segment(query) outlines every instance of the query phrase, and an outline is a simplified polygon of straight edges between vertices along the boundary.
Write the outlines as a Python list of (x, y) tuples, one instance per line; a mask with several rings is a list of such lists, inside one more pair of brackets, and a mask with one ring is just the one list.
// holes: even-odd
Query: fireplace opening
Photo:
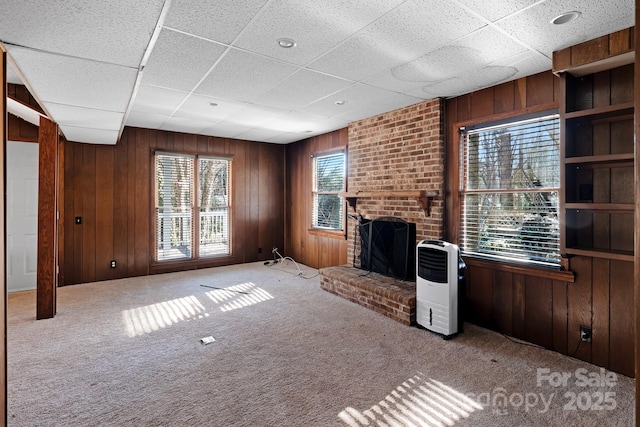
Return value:
[(376, 272), (391, 277), (403, 280), (415, 280), (416, 224), (408, 222), (396, 217), (381, 217), (373, 220), (361, 219), (358, 227), (360, 238), (360, 269)]

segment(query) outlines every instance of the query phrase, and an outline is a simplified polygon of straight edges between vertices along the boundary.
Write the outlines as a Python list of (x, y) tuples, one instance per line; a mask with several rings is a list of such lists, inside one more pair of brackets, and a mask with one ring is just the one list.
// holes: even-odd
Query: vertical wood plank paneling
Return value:
[(494, 114), (494, 90), (492, 86), (491, 88), (485, 89), (475, 92), (471, 96), (471, 118), (476, 118), (489, 116)]
[(260, 195), (261, 188), (260, 181), (260, 167), (261, 163), (260, 154), (260, 150), (258, 146), (252, 144), (247, 147), (249, 151), (250, 165), (248, 169), (248, 179), (250, 180), (249, 189), (247, 192), (247, 203), (249, 210), (248, 226), (246, 228), (248, 234), (255, 237), (252, 239), (245, 239), (245, 245), (246, 249), (245, 258), (246, 262), (252, 262), (258, 260), (258, 245), (263, 243), (259, 241), (259, 212), (262, 207), (260, 203), (261, 200)]
[(609, 354), (610, 362), (610, 369), (624, 374), (630, 376), (634, 376), (634, 334), (633, 329), (629, 326), (634, 323), (634, 307), (627, 303), (633, 292), (633, 273), (634, 265), (630, 262), (611, 260), (611, 268), (610, 303), (612, 308), (610, 312), (610, 342)]
[(94, 280), (98, 281), (112, 279), (114, 270), (110, 266), (110, 262), (114, 257), (114, 214), (114, 149), (110, 146), (96, 146), (96, 185), (95, 189), (96, 199), (96, 269), (96, 276)]
[(514, 82), (509, 82), (494, 87), (494, 99), (493, 112), (496, 114), (513, 111), (515, 106), (515, 91)]
[(235, 189), (233, 192), (233, 203), (232, 207), (233, 213), (233, 252), (239, 255), (243, 260), (246, 249), (245, 240), (241, 237), (248, 226), (247, 193), (251, 192), (249, 190), (250, 182), (247, 170), (250, 164), (247, 164), (246, 145), (239, 143), (233, 145), (232, 152), (233, 156), (232, 173), (232, 185)]
[(567, 350), (567, 288), (568, 284), (566, 282), (554, 281), (553, 282), (553, 350), (566, 354)]
[[(136, 276), (157, 272), (207, 267), (257, 260), (257, 242), (264, 242), (264, 259), (271, 257), (271, 246), (284, 246), (284, 146), (192, 135), (181, 135), (169, 132), (126, 127), (117, 146), (97, 146), (89, 144), (67, 143), (68, 153), (65, 188), (67, 192), (65, 222), (71, 227), (67, 232), (65, 275), (69, 284), (98, 280)], [(166, 266), (153, 264), (154, 249), (153, 168), (153, 152), (157, 149), (174, 151), (177, 146), (192, 152), (233, 156), (232, 175), (232, 256), (179, 263)], [(73, 225), (74, 216), (83, 216), (83, 225)], [(110, 269), (111, 259), (116, 259), (117, 269)], [(254, 248), (254, 253), (245, 253), (248, 247)]]
[[(312, 198), (312, 168), (311, 155), (315, 153), (330, 150), (334, 148), (347, 146), (348, 134), (348, 129), (344, 128), (330, 133), (287, 145), (285, 154), (286, 174), (285, 228), (286, 232), (284, 245), (286, 253), (298, 261), (315, 268), (352, 263), (347, 258), (347, 241), (343, 238), (334, 238), (310, 234)], [(351, 226), (347, 224), (347, 235), (353, 238)]]
[(552, 348), (553, 344), (553, 288), (551, 280), (530, 276), (525, 278), (525, 339), (530, 342), (537, 344), (546, 348)]
[(513, 277), (513, 321), (512, 319), (513, 336), (521, 339), (525, 339), (525, 320), (526, 310), (525, 291), (525, 277), (521, 274), (514, 274)]
[(498, 331), (509, 335), (513, 334), (512, 322), (513, 314), (513, 273), (500, 271), (495, 273), (495, 280), (492, 291), (493, 297), (492, 307), (493, 305), (492, 315), (494, 328)]
[(468, 279), (466, 282), (466, 298), (470, 316), (468, 320), (478, 325), (490, 327), (492, 314), (492, 301), (493, 271), (489, 269), (477, 267), (471, 267), (467, 269)]
[(533, 75), (526, 78), (526, 103), (527, 107), (532, 107), (538, 105), (542, 105), (554, 102), (554, 93), (553, 95), (554, 81), (558, 78), (551, 73), (539, 73), (534, 75)]
[(65, 224), (65, 231), (66, 233), (64, 242), (65, 248), (65, 262), (61, 266), (61, 274), (62, 278), (61, 285), (76, 283), (80, 280), (78, 273), (80, 264), (78, 263), (76, 252), (80, 252), (80, 248), (77, 247), (76, 234), (77, 229), (74, 223), (74, 218), (76, 215), (75, 200), (77, 191), (70, 190), (76, 187), (76, 175), (78, 171), (75, 158), (77, 151), (72, 143), (64, 142), (65, 146), (65, 162), (64, 166), (65, 184), (66, 188), (64, 201), (65, 207), (65, 215), (61, 217)]
[(64, 276), (63, 276), (65, 261), (65, 191), (64, 187), (65, 177), (65, 141), (59, 137), (57, 146), (58, 144), (57, 187), (58, 196), (57, 205), (58, 213), (56, 221), (57, 223), (57, 237), (58, 241), (57, 246), (58, 250), (57, 265), (57, 281), (56, 279), (57, 286), (64, 286)]
[(130, 163), (128, 158), (127, 137), (128, 133), (124, 133), (121, 139), (114, 148), (114, 193), (113, 210), (111, 213), (113, 216), (113, 257), (116, 261), (117, 267), (114, 272), (114, 278), (121, 278), (128, 277), (129, 273), (128, 262), (128, 224), (129, 220), (128, 213), (128, 195), (130, 191), (128, 171), (130, 167)]
[(571, 267), (576, 276), (575, 283), (569, 285), (568, 290), (568, 352), (575, 357), (587, 361), (591, 361), (591, 343), (583, 342), (580, 341), (580, 326), (590, 326), (592, 321), (592, 267), (592, 258), (584, 257), (574, 257), (571, 262)]
[(127, 157), (129, 161), (129, 166), (127, 172), (128, 177), (127, 198), (127, 245), (128, 249), (127, 258), (127, 271), (129, 276), (134, 276), (138, 275), (136, 268), (136, 258), (135, 254), (136, 246), (136, 181), (138, 173), (137, 171), (136, 152), (137, 134), (144, 131), (139, 129), (134, 132), (128, 133), (127, 142)]
[(601, 259), (593, 258), (593, 305), (592, 326), (592, 358), (591, 362), (600, 366), (609, 366), (609, 343), (610, 339), (609, 335), (610, 327), (609, 321), (610, 317), (610, 261), (605, 259)]
[(58, 141), (57, 125), (46, 118), (41, 118), (38, 142), (39, 146), (38, 195), (38, 237), (37, 254), (38, 258), (37, 267), (37, 319), (53, 318), (56, 313), (56, 295), (57, 233), (56, 221), (57, 211), (57, 163)]
[(150, 161), (151, 161), (149, 144), (152, 132), (155, 137), (155, 131), (141, 130), (137, 134), (135, 149), (136, 167), (135, 191), (136, 195), (135, 200), (135, 244), (134, 248), (135, 262), (135, 275), (144, 275), (148, 274), (150, 261), (151, 261), (149, 243), (151, 230), (150, 225)]
[(82, 275), (81, 280), (84, 282), (90, 282), (95, 281), (95, 259), (97, 246), (96, 243), (96, 222), (95, 218), (96, 210), (96, 196), (95, 192), (96, 182), (96, 146), (89, 144), (82, 144), (82, 154), (83, 162), (81, 167), (82, 173), (82, 178), (80, 183), (82, 206), (82, 224), (78, 226), (82, 229)]

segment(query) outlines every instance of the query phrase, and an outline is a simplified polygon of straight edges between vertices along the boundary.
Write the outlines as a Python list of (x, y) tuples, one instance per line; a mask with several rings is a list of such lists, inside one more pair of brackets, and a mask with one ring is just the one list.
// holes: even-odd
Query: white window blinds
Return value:
[(344, 221), (343, 216), (344, 203), (338, 193), (345, 190), (345, 154), (343, 152), (313, 156), (313, 202), (312, 225), (314, 228), (318, 228), (334, 230), (342, 230)]
[(199, 245), (199, 252), (201, 257), (231, 253), (229, 227), (230, 196), (229, 182), (231, 162), (226, 159), (212, 158), (205, 158), (201, 157), (198, 162), (199, 182), (199, 203), (200, 211), (199, 232), (200, 236)]
[(200, 258), (231, 254), (231, 159), (168, 153), (156, 153), (155, 160), (156, 196), (155, 222), (156, 228), (156, 260), (161, 261)]
[(545, 264), (557, 264), (559, 259), (558, 196), (560, 177), (559, 132), (559, 119), (557, 114), (543, 117), (481, 128), (461, 130), (463, 161), (461, 169), (461, 233), (460, 246), (464, 252)]
[(193, 213), (193, 181), (194, 157), (185, 155), (173, 155), (157, 154), (155, 163), (156, 171), (156, 239), (157, 258), (159, 261), (192, 257)]

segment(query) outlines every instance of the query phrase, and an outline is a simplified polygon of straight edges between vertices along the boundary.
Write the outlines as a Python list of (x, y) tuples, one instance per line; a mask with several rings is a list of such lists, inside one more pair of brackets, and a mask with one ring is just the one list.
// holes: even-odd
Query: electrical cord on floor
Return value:
[[(288, 256), (284, 257), (279, 253), (277, 248), (274, 247), (272, 251), (274, 255), (274, 261), (265, 262), (265, 265), (271, 267), (279, 262), (283, 264), (287, 261), (291, 261), (295, 266), (298, 272), (297, 274), (292, 272), (281, 269), (280, 270), (288, 273), (293, 274), (304, 279), (311, 279), (316, 277), (321, 273), (317, 272), (314, 276), (304, 276), (304, 274), (297, 263), (293, 258)], [(280, 258), (276, 260), (276, 254)]]
[(503, 337), (510, 341), (524, 346), (528, 346), (541, 349), (545, 349), (545, 348), (541, 346), (536, 344), (530, 343), (523, 341), (517, 340), (505, 334), (501, 334)]

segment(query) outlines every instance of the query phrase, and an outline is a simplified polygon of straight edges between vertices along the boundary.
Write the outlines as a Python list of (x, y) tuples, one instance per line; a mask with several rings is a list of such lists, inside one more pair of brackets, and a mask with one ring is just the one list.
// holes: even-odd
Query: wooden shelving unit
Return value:
[(599, 69), (589, 74), (583, 65), (577, 75), (573, 75), (570, 69), (560, 74), (564, 101), (560, 105), (561, 127), (561, 186), (562, 190), (560, 208), (563, 218), (561, 229), (561, 252), (567, 254), (626, 261), (634, 261), (634, 144), (633, 63), (608, 70)]
[(432, 201), (434, 198), (439, 196), (439, 192), (435, 190), (417, 190), (413, 191), (370, 191), (342, 192), (338, 194), (343, 197), (354, 211), (356, 210), (357, 202), (359, 198), (404, 198), (415, 199), (424, 212), (426, 216), (430, 215)]

